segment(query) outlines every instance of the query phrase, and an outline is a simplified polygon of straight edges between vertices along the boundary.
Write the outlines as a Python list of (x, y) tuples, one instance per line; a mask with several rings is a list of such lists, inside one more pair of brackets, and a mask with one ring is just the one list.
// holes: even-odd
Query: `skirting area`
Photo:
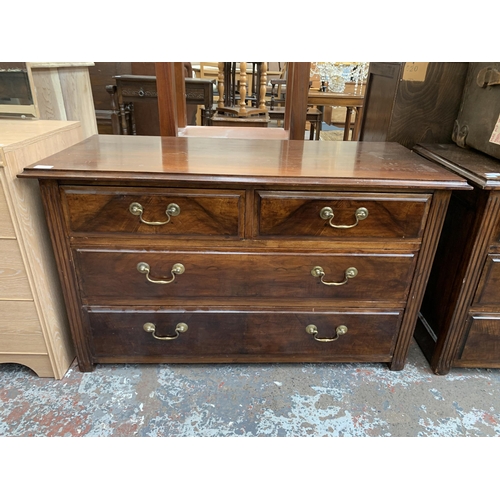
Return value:
[(500, 371), (484, 369), (453, 369), (448, 376), (432, 375), (418, 346), (413, 341), (406, 369), (392, 373), (384, 364), (309, 364), (231, 365), (97, 365), (93, 373), (80, 373), (75, 364), (61, 381), (39, 378), (27, 368), (12, 364), (0, 365), (0, 436), (144, 436), (196, 437), (281, 436), (294, 437), (323, 436), (384, 437), (421, 436), (425, 437), (500, 436)]

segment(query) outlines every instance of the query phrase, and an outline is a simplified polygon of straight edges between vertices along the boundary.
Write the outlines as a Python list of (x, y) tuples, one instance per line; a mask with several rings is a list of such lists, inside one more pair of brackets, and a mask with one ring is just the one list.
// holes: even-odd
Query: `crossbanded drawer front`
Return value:
[(72, 234), (87, 233), (144, 236), (150, 237), (154, 235), (212, 237), (216, 236), (233, 237), (242, 237), (244, 228), (244, 191), (207, 190), (136, 188), (121, 189), (114, 187), (107, 188), (63, 187), (62, 192), (68, 228)]
[(470, 315), (468, 319), (466, 329), (465, 342), (459, 350), (456, 364), (466, 366), (468, 362), (473, 366), (482, 367), (495, 366), (500, 367), (500, 313), (476, 313)]
[(351, 193), (319, 193), (271, 192), (259, 191), (258, 196), (258, 235), (265, 237), (312, 237), (328, 239), (352, 239), (421, 238), (430, 204), (431, 195), (425, 194), (420, 195)]
[(475, 306), (492, 306), (496, 308), (500, 308), (500, 254), (489, 254), (487, 257), (474, 299), (473, 304)]
[(288, 298), (292, 301), (315, 298), (322, 299), (339, 299), (363, 301), (404, 301), (407, 296), (416, 260), (414, 254), (300, 254), (270, 253), (167, 252), (101, 251), (79, 249), (75, 254), (82, 295), (90, 303), (98, 304), (102, 300), (111, 299), (132, 302), (140, 299), (163, 303), (174, 298), (224, 297), (243, 298)]
[(96, 359), (110, 359), (114, 356), (123, 360), (147, 361), (148, 356), (157, 361), (157, 357), (194, 356), (201, 362), (206, 357), (243, 356), (277, 359), (283, 356), (298, 360), (304, 355), (318, 361), (341, 360), (348, 356), (353, 360), (390, 360), (401, 318), (401, 311), (375, 311), (359, 312), (347, 311), (341, 312), (217, 310), (210, 311), (148, 310), (129, 312), (118, 310), (91, 308), (88, 313), (93, 353)]

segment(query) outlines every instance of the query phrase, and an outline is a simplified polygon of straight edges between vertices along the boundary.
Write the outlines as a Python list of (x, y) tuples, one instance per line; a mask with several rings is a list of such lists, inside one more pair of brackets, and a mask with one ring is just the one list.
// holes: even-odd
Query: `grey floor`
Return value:
[(39, 378), (29, 369), (13, 364), (0, 365), (0, 436), (52, 436), (235, 437), (266, 436), (273, 437), (344, 436), (423, 437), (500, 436), (500, 370), (478, 369), (454, 369), (446, 377), (432, 374), (418, 346), (413, 341), (407, 365), (403, 371), (393, 373), (383, 364), (157, 365), (97, 365), (93, 373), (81, 373), (74, 364), (62, 380)]

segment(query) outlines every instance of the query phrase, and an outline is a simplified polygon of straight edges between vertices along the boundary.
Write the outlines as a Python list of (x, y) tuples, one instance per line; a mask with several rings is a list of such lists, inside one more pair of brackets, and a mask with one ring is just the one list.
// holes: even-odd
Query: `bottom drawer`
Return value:
[(466, 334), (463, 345), (457, 356), (457, 360), (453, 364), (457, 366), (472, 367), (500, 367), (500, 314), (484, 313), (477, 313), (471, 315), (468, 320), (466, 330)]
[[(272, 362), (285, 361), (318, 362), (343, 361), (347, 362), (364, 361), (378, 362), (391, 360), (403, 311), (366, 310), (362, 312), (350, 310), (336, 312), (300, 311), (209, 310), (193, 311), (166, 309), (131, 311), (89, 308), (88, 313), (94, 362)], [(154, 337), (167, 337), (171, 339), (159, 339)]]

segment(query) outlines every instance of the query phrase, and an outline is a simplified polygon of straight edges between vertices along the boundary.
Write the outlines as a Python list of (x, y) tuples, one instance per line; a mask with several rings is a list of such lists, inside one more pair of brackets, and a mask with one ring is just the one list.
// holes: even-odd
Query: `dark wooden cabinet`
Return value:
[(387, 362), (392, 370), (403, 369), (451, 191), (469, 188), (465, 180), (393, 143), (321, 142), (113, 136), (95, 136), (78, 145), (25, 170), (21, 177), (39, 179), (81, 371), (90, 371), (95, 363), (130, 362)]
[(415, 146), (414, 150), (424, 157), (463, 176), (474, 187), (474, 191), (461, 191), (453, 192), (434, 263), (422, 306), (415, 336), (431, 365), (434, 373), (447, 374), (452, 367), (500, 367), (500, 202), (500, 161), (474, 150), (461, 148), (452, 144), (424, 144)]
[(372, 62), (369, 68), (360, 136), (361, 141), (395, 141), (410, 149), (417, 143), (451, 143), (454, 124), (458, 114), (467, 71), (468, 63), (429, 62), (421, 75), (421, 81), (411, 80), (415, 78), (405, 66), (415, 63), (394, 63)]

